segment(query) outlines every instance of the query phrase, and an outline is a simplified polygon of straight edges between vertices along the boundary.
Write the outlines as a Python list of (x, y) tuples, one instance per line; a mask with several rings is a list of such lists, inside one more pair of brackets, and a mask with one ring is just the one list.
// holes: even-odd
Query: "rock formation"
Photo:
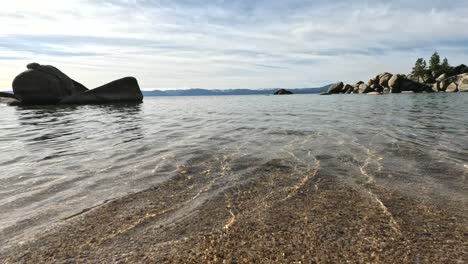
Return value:
[(377, 75), (366, 83), (360, 81), (354, 85), (346, 84), (342, 82), (337, 83), (330, 86), (327, 92), (322, 94), (344, 94), (355, 93), (366, 94), (370, 93), (374, 94), (381, 93), (410, 93), (433, 92), (468, 92), (468, 67), (464, 65), (460, 65), (451, 69), (450, 73), (445, 73), (435, 77), (429, 76), (420, 77), (416, 78), (412, 75), (394, 74), (386, 72)]
[(276, 95), (289, 95), (293, 94), (292, 92), (285, 89), (279, 89), (273, 94)]
[(129, 101), (141, 102), (143, 98), (141, 91), (135, 78), (129, 77), (114, 81), (105, 85), (89, 91), (84, 85), (72, 79), (55, 67), (48, 65), (41, 65), (37, 63), (31, 63), (27, 65), (28, 70), (18, 75), (13, 82), (13, 92), (20, 102), (22, 104), (76, 104), (105, 103)]
[(100, 87), (70, 96), (64, 98), (58, 103), (65, 104), (93, 104), (104, 103), (119, 102), (138, 101), (142, 101), (143, 97), (136, 79), (132, 77), (126, 77), (107, 84)]

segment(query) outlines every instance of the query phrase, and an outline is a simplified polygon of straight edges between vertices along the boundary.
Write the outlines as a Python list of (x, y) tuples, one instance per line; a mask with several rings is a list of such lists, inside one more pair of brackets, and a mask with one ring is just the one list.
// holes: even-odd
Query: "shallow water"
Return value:
[(320, 96), (316, 95), (194, 97), (148, 97), (143, 104), (124, 105), (39, 107), (9, 107), (1, 104), (0, 138), (0, 248), (24, 242), (45, 228), (51, 228), (83, 210), (163, 182), (182, 172), (200, 176), (205, 172), (216, 176), (200, 190), (185, 211), (193, 211), (202, 203), (224, 189), (241, 183), (257, 167), (279, 160), (294, 167), (298, 175), (318, 166), (357, 186), (374, 183), (424, 199), (442, 202), (448, 200), (460, 204), (460, 210), (466, 210), (468, 198), (468, 95), (461, 93), (449, 94), (400, 94), (381, 96), (349, 95)]

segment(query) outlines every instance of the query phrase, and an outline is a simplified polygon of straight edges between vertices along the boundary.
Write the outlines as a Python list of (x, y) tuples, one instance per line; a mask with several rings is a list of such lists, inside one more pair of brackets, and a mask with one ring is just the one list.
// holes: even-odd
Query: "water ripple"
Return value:
[(186, 205), (191, 208), (223, 189), (239, 183), (242, 175), (256, 167), (276, 161), (290, 160), (288, 166), (297, 171), (298, 186), (320, 165), (320, 169), (351, 183), (361, 185), (377, 182), (411, 193), (418, 189), (418, 195), (445, 195), (466, 202), (466, 179), (468, 159), (468, 107), (466, 94), (424, 94), (416, 96), (394, 95), (377, 97), (363, 96), (327, 96), (306, 95), (283, 97), (250, 96), (206, 97), (146, 98), (144, 104), (50, 107), (9, 107), (0, 105), (3, 114), (0, 123), (0, 164), (2, 171), (0, 178), (0, 238), (5, 244), (17, 242), (41, 228), (114, 198), (155, 185), (182, 173), (211, 179), (197, 191), (192, 202)]

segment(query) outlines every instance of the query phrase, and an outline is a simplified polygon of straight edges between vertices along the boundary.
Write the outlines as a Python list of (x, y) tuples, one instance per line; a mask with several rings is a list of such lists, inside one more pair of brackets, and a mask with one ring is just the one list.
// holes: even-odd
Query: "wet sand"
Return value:
[(194, 170), (181, 168), (177, 176), (162, 184), (106, 203), (64, 220), (62, 224), (37, 236), (33, 241), (9, 249), (1, 253), (2, 263), (276, 263), (339, 263), (344, 262), (397, 263), (466, 263), (468, 259), (468, 226), (466, 204), (446, 199), (420, 199), (417, 193), (401, 192), (367, 179), (365, 167), (343, 167), (339, 160), (319, 156), (314, 166), (301, 168), (284, 160), (272, 160), (227, 185), (217, 186), (217, 176), (208, 170)]

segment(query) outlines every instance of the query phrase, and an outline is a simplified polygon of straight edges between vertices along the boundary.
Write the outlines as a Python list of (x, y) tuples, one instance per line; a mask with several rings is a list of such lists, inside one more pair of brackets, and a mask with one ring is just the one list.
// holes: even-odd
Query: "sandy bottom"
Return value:
[(64, 220), (62, 224), (41, 234), (28, 243), (8, 249), (0, 255), (1, 263), (221, 263), (324, 263), (328, 262), (417, 263), (468, 263), (468, 226), (466, 211), (457, 202), (418, 199), (418, 194), (410, 194), (388, 189), (374, 182), (351, 181), (319, 166), (296, 173), (297, 169), (274, 160), (253, 171), (251, 175), (230, 186), (210, 192), (214, 177), (207, 172), (181, 171), (178, 176), (164, 183), (141, 192), (123, 197)]

